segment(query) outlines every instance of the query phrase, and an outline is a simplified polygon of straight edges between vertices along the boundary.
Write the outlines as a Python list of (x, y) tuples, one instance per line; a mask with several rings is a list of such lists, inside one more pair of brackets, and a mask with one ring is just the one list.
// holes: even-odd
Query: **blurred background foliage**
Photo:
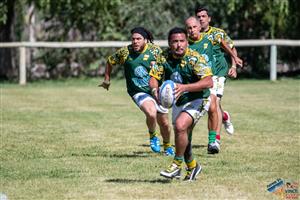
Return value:
[[(184, 20), (194, 14), (195, 7), (201, 5), (208, 7), (212, 15), (212, 25), (224, 29), (234, 40), (241, 39), (300, 39), (300, 24), (300, 3), (296, 0), (195, 0), (182, 1), (178, 0), (58, 0), (1, 0), (0, 5), (0, 42), (21, 41), (103, 41), (107, 40), (124, 41), (130, 40), (130, 30), (136, 26), (143, 26), (150, 30), (156, 39), (163, 40), (167, 38), (168, 30), (175, 26), (184, 26)], [(27, 58), (28, 78), (32, 80), (43, 78), (55, 78), (75, 76), (96, 76), (103, 75), (107, 56), (115, 51), (115, 48), (58, 49), (40, 48), (38, 49), (29, 49)], [(247, 68), (241, 72), (242, 75), (257, 78), (268, 78), (269, 60), (269, 47), (240, 47), (238, 52), (245, 62)], [(299, 72), (299, 58), (300, 52), (299, 47), (278, 47), (278, 67), (281, 74), (296, 76)], [(16, 80), (18, 72), (18, 53), (17, 49), (0, 48), (0, 79)], [(122, 67), (118, 66), (114, 69), (114, 75), (122, 76)]]

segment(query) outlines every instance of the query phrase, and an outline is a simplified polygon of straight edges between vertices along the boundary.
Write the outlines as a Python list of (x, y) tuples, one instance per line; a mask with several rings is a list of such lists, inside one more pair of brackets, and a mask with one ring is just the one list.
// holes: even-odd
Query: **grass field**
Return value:
[(228, 81), (222, 106), (231, 113), (235, 128), (235, 134), (231, 136), (222, 133), (221, 153), (217, 155), (207, 155), (207, 117), (202, 118), (194, 130), (193, 147), (195, 157), (202, 164), (203, 170), (196, 182), (188, 183), (178, 180), (169, 181), (159, 176), (159, 172), (171, 163), (172, 157), (152, 153), (148, 145), (148, 139), (144, 116), (133, 103), (126, 92), (124, 80), (113, 80), (110, 92), (96, 87), (99, 80), (93, 79), (79, 80), (37, 82), (23, 87), (13, 84), (1, 84), (1, 133), (0, 156), (0, 193), (5, 194), (9, 200), (18, 199), (255, 199), (280, 199), (277, 196), (267, 191), (267, 186), (278, 178), (300, 182), (300, 140), (299, 136), (300, 124), (300, 80), (285, 79), (276, 82), (248, 80)]

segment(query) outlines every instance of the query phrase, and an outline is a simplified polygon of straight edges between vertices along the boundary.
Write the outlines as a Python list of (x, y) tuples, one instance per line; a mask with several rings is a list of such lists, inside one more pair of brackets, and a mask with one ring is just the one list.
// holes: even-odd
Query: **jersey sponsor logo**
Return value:
[(139, 66), (135, 68), (134, 72), (135, 76), (132, 80), (135, 85), (139, 87), (144, 87), (148, 86), (149, 80), (150, 80), (150, 76), (149, 76), (148, 72), (144, 66)]
[(144, 61), (148, 60), (149, 56), (148, 54), (145, 54), (143, 58)]
[(175, 73), (174, 71), (170, 77), (170, 79), (176, 83), (182, 83), (183, 81), (182, 77), (180, 73), (176, 71)]

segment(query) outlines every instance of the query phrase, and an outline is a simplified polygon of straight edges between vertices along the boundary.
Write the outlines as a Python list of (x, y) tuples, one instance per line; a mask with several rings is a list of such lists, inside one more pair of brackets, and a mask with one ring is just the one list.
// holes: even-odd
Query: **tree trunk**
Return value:
[[(27, 8), (26, 19), (26, 26), (25, 30), (29, 32), (28, 33), (29, 38), (28, 38), (30, 42), (34, 42), (36, 41), (35, 32), (35, 6), (34, 2), (31, 2), (30, 6)], [(28, 48), (26, 56), (26, 63), (27, 69), (31, 69), (33, 67), (33, 63), (32, 62), (35, 55), (36, 50), (33, 48)]]
[[(14, 64), (12, 54), (12, 49), (10, 48), (0, 48), (0, 79), (2, 79), (9, 80), (13, 78), (14, 74)], [(14, 12), (15, 0), (10, 0), (6, 2), (7, 9), (6, 18), (7, 18), (6, 22), (4, 24), (0, 24), (0, 42), (11, 42), (12, 40), (12, 31), (14, 20)]]

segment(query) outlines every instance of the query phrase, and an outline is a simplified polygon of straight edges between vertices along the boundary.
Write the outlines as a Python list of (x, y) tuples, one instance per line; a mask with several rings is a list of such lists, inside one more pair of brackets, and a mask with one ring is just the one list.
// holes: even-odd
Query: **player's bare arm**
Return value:
[(152, 77), (151, 77), (149, 81), (149, 88), (150, 86), (152, 96), (156, 99), (157, 103), (158, 101), (158, 82), (156, 78)]
[(222, 40), (221, 41), (221, 46), (226, 52), (227, 53), (229, 54), (234, 61), (235, 64), (241, 66), (241, 67), (243, 66), (243, 62), (231, 48), (227, 45), (226, 41)]
[(184, 93), (185, 92), (196, 92), (201, 91), (205, 89), (213, 87), (213, 82), (211, 76), (208, 76), (194, 83), (188, 84), (180, 84), (176, 83), (175, 94), (176, 97), (178, 97)]
[(107, 61), (105, 72), (105, 76), (104, 80), (100, 85), (99, 83), (99, 87), (103, 87), (104, 89), (109, 90), (110, 84), (110, 79), (112, 68), (112, 67)]

